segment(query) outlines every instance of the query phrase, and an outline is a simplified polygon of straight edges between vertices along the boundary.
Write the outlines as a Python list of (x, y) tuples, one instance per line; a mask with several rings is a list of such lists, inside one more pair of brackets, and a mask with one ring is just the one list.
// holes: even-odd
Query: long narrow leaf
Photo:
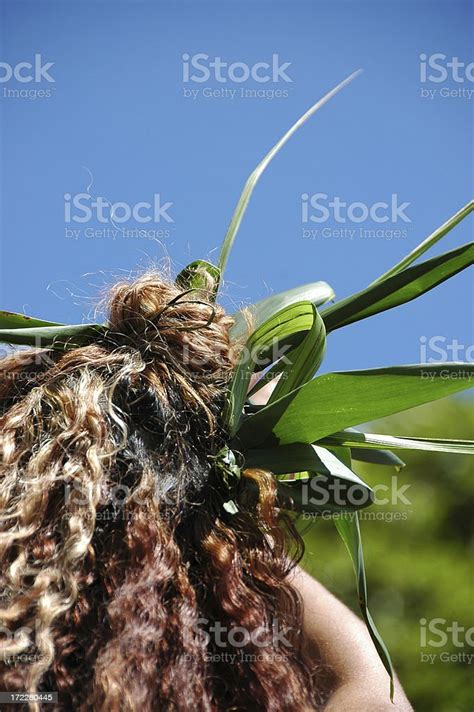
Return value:
[(344, 431), (333, 434), (319, 441), (318, 444), (325, 446), (347, 446), (351, 448), (372, 448), (376, 449), (380, 447), (397, 450), (400, 449), (419, 450), (437, 452), (445, 452), (461, 454), (469, 454), (474, 455), (474, 442), (463, 440), (452, 440), (436, 438), (426, 438), (384, 435), (350, 431)]
[[(331, 452), (325, 448), (313, 445), (295, 444), (267, 449), (248, 451), (245, 455), (245, 466), (266, 469), (278, 476), (279, 482), (285, 485), (279, 492), (292, 497), (294, 508), (298, 511), (315, 513), (341, 511), (354, 511), (373, 504), (373, 494), (371, 488), (355, 473), (343, 463)], [(302, 476), (301, 471), (308, 474)]]
[(420, 296), (474, 263), (474, 243), (469, 243), (465, 245), (404, 270), (387, 279), (351, 296), (344, 299), (323, 311), (322, 316), (328, 332), (403, 304)]
[(302, 116), (298, 119), (278, 142), (273, 147), (253, 171), (247, 180), (233, 215), (222, 246), (218, 262), (218, 266), (222, 275), (225, 269), (231, 248), (254, 189), (260, 177), (271, 161), (279, 151), (299, 128), (315, 113), (334, 96), (360, 74), (361, 69), (353, 73), (331, 90), (316, 103)]
[(290, 444), (296, 442), (313, 443), (338, 431), (383, 417), (465, 390), (474, 384), (474, 364), (446, 363), (391, 367), (357, 371), (351, 371), (327, 374), (316, 378), (298, 389), (251, 415), (246, 416), (237, 435), (237, 442), (244, 448), (256, 447), (264, 443)]
[(412, 251), (393, 267), (379, 277), (372, 284), (377, 284), (407, 268), (411, 264), (441, 239), (448, 233), (468, 215), (474, 210), (474, 200), (471, 200), (442, 225), (438, 228), (424, 240)]
[(91, 343), (97, 339), (98, 335), (103, 334), (107, 328), (103, 325), (93, 324), (84, 324), (80, 325), (66, 325), (28, 328), (20, 328), (0, 329), (0, 342), (4, 342), (16, 345), (24, 345), (39, 348), (51, 348), (63, 350), (71, 349)]
[(394, 467), (399, 470), (407, 464), (394, 453), (390, 451), (381, 449), (363, 448), (356, 447), (358, 448), (351, 448), (351, 454), (352, 460), (356, 460), (361, 462), (379, 465)]
[(54, 326), (62, 326), (62, 324), (43, 320), (22, 314), (6, 311), (0, 311), (0, 330), (9, 330), (27, 328), (45, 327)]
[[(380, 658), (389, 676), (390, 682), (390, 697), (393, 701), (394, 687), (394, 671), (389, 653), (378, 631), (368, 608), (368, 596), (362, 542), (357, 511), (353, 513), (338, 516), (334, 521), (337, 530), (349, 553), (354, 569), (360, 609), (369, 633)], [(337, 455), (346, 466), (350, 467), (351, 463), (350, 452), (346, 447), (337, 451)]]
[(280, 377), (267, 403), (271, 403), (307, 382), (313, 377), (323, 360), (326, 348), (326, 336), (325, 327), (317, 309), (313, 306), (313, 324), (301, 343), (285, 356), (285, 364)]

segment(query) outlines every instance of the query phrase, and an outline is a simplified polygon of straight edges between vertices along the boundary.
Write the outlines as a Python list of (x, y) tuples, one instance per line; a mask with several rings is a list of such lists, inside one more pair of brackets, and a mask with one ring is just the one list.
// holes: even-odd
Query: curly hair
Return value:
[[(233, 319), (201, 294), (188, 294), (154, 272), (115, 286), (110, 294), (108, 329), (94, 344), (67, 350), (22, 350), (0, 361), (0, 689), (29, 692), (31, 710), (210, 712), (220, 710), (309, 710), (318, 707), (314, 667), (306, 658), (301, 635), (302, 603), (287, 578), (302, 554), (302, 542), (293, 525), (279, 510), (273, 476), (262, 470), (245, 470), (231, 493), (239, 511), (230, 514), (223, 506), (230, 496), (212, 458), (228, 440), (221, 415), (236, 356), (228, 334)], [(57, 690), (58, 702), (43, 706), (40, 693)]]

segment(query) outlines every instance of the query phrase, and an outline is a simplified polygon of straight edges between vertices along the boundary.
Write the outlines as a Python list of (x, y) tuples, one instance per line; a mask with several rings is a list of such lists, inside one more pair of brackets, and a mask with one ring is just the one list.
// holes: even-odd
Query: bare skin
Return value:
[[(316, 665), (323, 665), (327, 671), (325, 675), (330, 691), (329, 698), (324, 708), (325, 712), (414, 712), (398, 680), (395, 678), (395, 689), (394, 702), (389, 701), (389, 677), (381, 662), (363, 621), (311, 576), (298, 567), (291, 578), (291, 583), (299, 592), (303, 601), (304, 613), (303, 624), (309, 650), (314, 657)], [(271, 382), (255, 394), (252, 399), (253, 403), (262, 405), (266, 403), (276, 383)]]
[(331, 672), (330, 678), (332, 692), (324, 708), (325, 712), (414, 712), (399, 682), (395, 680), (394, 704), (389, 699), (389, 677), (382, 664), (363, 622), (342, 603), (318, 582), (299, 567), (290, 580), (303, 599), (304, 613), (303, 623), (308, 645), (318, 663), (322, 662)]

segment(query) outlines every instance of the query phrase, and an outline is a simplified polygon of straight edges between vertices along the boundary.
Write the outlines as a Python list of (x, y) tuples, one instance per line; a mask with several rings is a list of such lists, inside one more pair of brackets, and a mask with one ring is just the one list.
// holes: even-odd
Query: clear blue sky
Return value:
[[(244, 181), (261, 157), (299, 115), (327, 90), (360, 66), (365, 73), (302, 128), (275, 160), (257, 187), (229, 262), (224, 299), (226, 305), (245, 303), (307, 281), (328, 280), (340, 298), (362, 287), (392, 265), (472, 197), (473, 80), (464, 74), (460, 83), (450, 74), (444, 82), (420, 82), (420, 56), (438, 53), (472, 62), (472, 3), (455, 1), (341, 2), (300, 1), (176, 2), (28, 2), (1, 0), (0, 82), (2, 197), (1, 308), (71, 323), (89, 319), (97, 288), (168, 253), (176, 270), (196, 257), (215, 257)], [(324, 370), (419, 362), (421, 336), (438, 336), (472, 345), (472, 274), (465, 272), (414, 303), (332, 334)], [(111, 227), (93, 218), (86, 224), (66, 223), (64, 195), (85, 192), (92, 179), (90, 194), (133, 205), (159, 195), (173, 222), (138, 224), (132, 221), (124, 227), (170, 230), (160, 243), (141, 237), (86, 238), (85, 229)], [(373, 224), (338, 223), (332, 214), (324, 224), (303, 224), (301, 194), (322, 193), (350, 203), (390, 202), (396, 193), (410, 222)], [(183, 56), (200, 53), (251, 68), (277, 54), (291, 80), (235, 82), (227, 73), (203, 83), (183, 81)], [(8, 68), (32, 60), (40, 53), (44, 73), (29, 83), (7, 78)], [(474, 227), (471, 217), (433, 250), (433, 254), (469, 241)], [(382, 237), (335, 237), (334, 229), (359, 229), (383, 229)], [(273, 98), (239, 96), (240, 88), (287, 92)], [(5, 90), (48, 91), (52, 96), (5, 96)], [(203, 90), (237, 90), (236, 96), (205, 97)], [(329, 237), (304, 238), (303, 229), (326, 229)], [(471, 91), (471, 96), (441, 96), (442, 90)], [(406, 236), (390, 239), (386, 230), (407, 230)], [(66, 228), (81, 229), (78, 239), (65, 237)], [(434, 98), (421, 98), (421, 89), (437, 89)], [(196, 99), (184, 97), (184, 90), (200, 89)]]

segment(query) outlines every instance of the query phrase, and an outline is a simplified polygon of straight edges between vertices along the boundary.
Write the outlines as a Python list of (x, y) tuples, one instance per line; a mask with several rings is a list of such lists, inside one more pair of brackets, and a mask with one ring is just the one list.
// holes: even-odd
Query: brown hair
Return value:
[[(226, 485), (213, 457), (227, 443), (221, 415), (235, 357), (229, 338), (230, 316), (198, 294), (185, 292), (151, 272), (130, 283), (117, 284), (110, 295), (109, 330), (94, 344), (69, 351), (21, 351), (0, 362), (0, 625), (0, 690), (37, 692), (58, 691), (58, 703), (44, 709), (128, 711), (303, 710), (316, 708), (313, 676), (302, 649), (300, 599), (286, 579), (302, 553), (302, 543), (291, 522), (278, 511), (273, 477), (265, 471), (244, 470), (241, 479)], [(232, 514), (222, 505), (232, 498), (239, 510)], [(41, 700), (29, 703), (32, 710), (43, 709)]]

